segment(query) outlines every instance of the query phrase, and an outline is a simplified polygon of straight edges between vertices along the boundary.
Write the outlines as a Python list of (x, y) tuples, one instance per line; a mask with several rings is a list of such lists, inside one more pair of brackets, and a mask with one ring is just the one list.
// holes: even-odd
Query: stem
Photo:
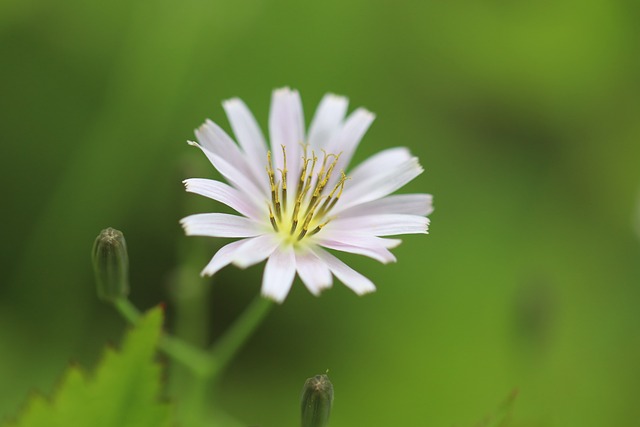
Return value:
[(205, 378), (210, 375), (211, 367), (210, 358), (206, 352), (196, 348), (177, 338), (165, 335), (160, 338), (159, 349), (163, 351), (163, 352), (190, 369), (197, 377)]
[(141, 314), (139, 310), (125, 297), (120, 297), (113, 302), (116, 308), (125, 319), (132, 325), (136, 325), (140, 318)]
[[(189, 398), (185, 400), (182, 412), (185, 419), (194, 421), (208, 418), (208, 410), (205, 404), (209, 388), (226, 368), (233, 357), (256, 329), (274, 305), (272, 301), (258, 295), (243, 312), (219, 340), (212, 346), (208, 352), (201, 350), (178, 338), (167, 335), (161, 336), (158, 348), (171, 358), (190, 370), (194, 375), (186, 394)], [(125, 319), (132, 325), (136, 325), (141, 316), (140, 312), (125, 296), (114, 301), (114, 306)]]
[(214, 378), (221, 374), (233, 357), (251, 335), (273, 307), (273, 302), (259, 295), (258, 295), (226, 332), (211, 348), (209, 352), (212, 358), (211, 378)]
[[(188, 368), (198, 377), (206, 377), (210, 376), (211, 364), (210, 357), (207, 353), (192, 346), (177, 338), (166, 335), (162, 335), (158, 345), (159, 349), (164, 353)], [(121, 297), (114, 302), (114, 306), (127, 321), (132, 325), (136, 325), (141, 316), (140, 311), (125, 297)]]

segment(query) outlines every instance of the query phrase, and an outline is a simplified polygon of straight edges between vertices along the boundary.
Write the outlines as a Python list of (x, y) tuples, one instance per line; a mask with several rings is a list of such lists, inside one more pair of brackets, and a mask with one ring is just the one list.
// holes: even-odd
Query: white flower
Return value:
[(364, 255), (385, 263), (396, 261), (390, 250), (402, 241), (383, 237), (402, 234), (427, 232), (428, 220), (425, 216), (432, 211), (431, 194), (390, 195), (424, 171), (406, 147), (383, 150), (344, 174), (358, 145), (374, 118), (373, 114), (361, 107), (346, 117), (347, 98), (330, 94), (324, 96), (306, 134), (299, 92), (286, 88), (273, 91), (269, 121), (270, 149), (252, 114), (243, 102), (236, 98), (224, 102), (223, 106), (239, 145), (234, 142), (219, 126), (208, 120), (195, 131), (199, 143), (189, 142), (201, 149), (230, 185), (219, 181), (195, 178), (183, 181), (187, 191), (199, 194), (228, 205), (240, 214), (208, 213), (192, 215), (180, 220), (187, 235), (233, 238), (239, 239), (221, 248), (203, 270), (202, 275), (212, 275), (229, 264), (244, 268), (267, 259), (262, 285), (262, 295), (281, 303), (288, 294), (296, 273), (312, 294), (317, 295), (324, 289), (332, 286), (332, 274), (359, 295), (376, 290), (371, 281), (342, 262), (324, 248)]

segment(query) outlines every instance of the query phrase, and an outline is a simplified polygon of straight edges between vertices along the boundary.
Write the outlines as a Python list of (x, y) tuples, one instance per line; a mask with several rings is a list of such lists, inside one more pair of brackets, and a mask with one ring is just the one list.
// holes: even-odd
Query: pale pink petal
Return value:
[(375, 291), (375, 286), (369, 279), (352, 269), (337, 258), (323, 249), (317, 248), (313, 249), (314, 254), (324, 261), (333, 274), (344, 284), (355, 292), (356, 294), (361, 295)]
[(292, 285), (295, 276), (296, 266), (296, 260), (292, 246), (287, 246), (279, 248), (273, 252), (267, 261), (264, 272), (262, 286), (262, 295), (275, 301), (275, 302), (282, 303), (286, 297)]
[(332, 284), (332, 276), (330, 271), (326, 264), (310, 251), (306, 250), (304, 251), (296, 252), (296, 268), (299, 276), (307, 288), (313, 295), (318, 296), (322, 290), (329, 288)]
[(384, 236), (406, 234), (427, 234), (429, 219), (425, 217), (417, 215), (393, 214), (386, 214), (384, 215), (377, 215), (342, 218), (335, 219), (328, 224), (323, 231), (327, 230), (332, 235), (337, 235), (341, 230), (367, 234), (375, 236)]
[(401, 244), (403, 240), (391, 238), (386, 238), (374, 236), (368, 233), (357, 230), (337, 230), (333, 233), (324, 229), (321, 237), (316, 237), (317, 241), (321, 242), (325, 239), (327, 239), (357, 246), (377, 246), (389, 249), (395, 248)]
[(266, 234), (255, 238), (248, 242), (235, 252), (232, 260), (233, 264), (241, 268), (245, 268), (258, 263), (269, 257), (280, 243), (278, 238), (272, 234)]
[(249, 238), (230, 243), (224, 246), (217, 251), (211, 260), (203, 270), (201, 273), (202, 276), (211, 276), (232, 262), (234, 253), (249, 241), (254, 238)]
[[(342, 128), (329, 143), (326, 148), (327, 152), (336, 154), (340, 154), (340, 159), (337, 165), (337, 171), (346, 170), (353, 155), (362, 138), (375, 118), (374, 114), (360, 107), (352, 113), (347, 119)], [(339, 178), (337, 173), (333, 180), (334, 182)]]
[(320, 245), (330, 249), (363, 255), (377, 260), (383, 263), (395, 262), (396, 258), (388, 249), (397, 247), (402, 241), (398, 239), (383, 238), (361, 233), (350, 231), (341, 230), (333, 233), (329, 232), (317, 237), (316, 242)]
[(246, 196), (244, 193), (224, 183), (215, 180), (196, 178), (191, 178), (183, 181), (186, 191), (202, 195), (222, 203), (230, 207), (240, 213), (248, 217), (258, 220), (264, 219), (265, 209), (259, 209), (251, 198)]
[(189, 141), (189, 144), (200, 148), (215, 168), (223, 175), (225, 179), (237, 189), (245, 193), (254, 200), (266, 200), (267, 195), (251, 179), (247, 178), (247, 174), (233, 166), (222, 157), (217, 155), (204, 147), (193, 141)]
[(184, 229), (186, 234), (192, 236), (227, 237), (237, 237), (239, 238), (256, 236), (264, 232), (261, 226), (251, 219), (234, 215), (219, 213), (206, 213), (202, 214), (196, 214), (183, 218), (180, 222)]
[(356, 184), (374, 177), (383, 170), (396, 167), (401, 164), (412, 158), (410, 151), (404, 147), (396, 147), (384, 150), (377, 153), (368, 158), (349, 172), (349, 176)]
[(266, 189), (267, 182), (263, 174), (267, 161), (267, 146), (262, 132), (256, 120), (251, 112), (244, 102), (238, 98), (233, 98), (222, 103), (234, 133), (251, 166), (254, 171), (260, 171), (259, 175), (260, 181), (264, 184)]
[[(299, 169), (303, 152), (302, 145), (306, 142), (303, 111), (299, 93), (288, 88), (284, 88), (273, 91), (270, 113), (269, 122), (270, 141), (275, 170), (284, 168), (283, 152), (281, 146), (285, 146), (287, 159), (287, 169), (296, 173)], [(291, 178), (295, 180), (296, 176)]]
[[(424, 171), (415, 156), (400, 161), (402, 151), (395, 152), (387, 149), (387, 155), (382, 156), (378, 155), (366, 161), (349, 176), (352, 180), (348, 181), (341, 199), (336, 206), (336, 211), (343, 210), (356, 205), (378, 199), (388, 195), (405, 185)], [(388, 162), (380, 161), (386, 158)]]
[(215, 123), (208, 119), (195, 132), (196, 136), (203, 147), (215, 155), (222, 158), (235, 169), (252, 181), (254, 185), (259, 186), (264, 179), (260, 170), (256, 169), (241, 150), (237, 144), (226, 134), (226, 132)]
[(215, 123), (208, 119), (200, 127), (195, 130), (196, 137), (202, 146), (219, 156), (225, 155), (229, 162), (235, 166), (243, 165), (243, 167), (246, 167), (244, 158), (238, 146), (229, 135)]
[(336, 207), (331, 213), (338, 214), (341, 218), (367, 215), (384, 214), (400, 214), (419, 215), (426, 216), (433, 212), (432, 195), (428, 194), (401, 194), (399, 195), (392, 195), (379, 199), (357, 205), (342, 211)]
[(350, 244), (328, 239), (320, 240), (318, 245), (334, 250), (362, 255), (372, 258), (384, 264), (396, 261), (396, 257), (387, 249), (381, 246), (373, 247), (375, 246), (361, 246)]
[(328, 94), (323, 97), (317, 109), (309, 129), (308, 137), (308, 141), (312, 148), (318, 150), (325, 149), (339, 131), (341, 130), (348, 106), (348, 99), (344, 97), (332, 94)]

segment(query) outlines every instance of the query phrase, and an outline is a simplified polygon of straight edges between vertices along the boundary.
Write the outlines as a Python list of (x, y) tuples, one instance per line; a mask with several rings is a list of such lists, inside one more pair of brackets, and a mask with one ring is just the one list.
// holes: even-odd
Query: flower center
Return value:
[(287, 180), (288, 176), (286, 150), (284, 144), (282, 148), (283, 158), (283, 168), (278, 170), (282, 179), (276, 182), (276, 175), (272, 165), (271, 152), (267, 153), (267, 165), (266, 169), (269, 179), (271, 194), (271, 200), (268, 204), (270, 221), (273, 229), (283, 235), (285, 239), (292, 243), (300, 242), (305, 236), (311, 236), (316, 234), (332, 220), (328, 215), (338, 201), (342, 193), (347, 178), (343, 171), (336, 184), (329, 190), (328, 185), (341, 154), (328, 154), (323, 151), (323, 157), (321, 163), (313, 150), (310, 157), (307, 153), (309, 146), (305, 146), (297, 181), (295, 185), (295, 194), (289, 194)]

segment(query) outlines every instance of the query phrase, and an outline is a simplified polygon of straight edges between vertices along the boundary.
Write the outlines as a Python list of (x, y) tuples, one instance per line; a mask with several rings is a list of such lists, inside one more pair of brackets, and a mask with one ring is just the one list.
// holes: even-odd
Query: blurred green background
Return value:
[[(325, 91), (348, 95), (352, 107), (365, 106), (378, 116), (361, 145), (356, 161), (389, 146), (408, 145), (427, 170), (403, 191), (434, 193), (436, 207), (429, 236), (409, 236), (395, 252), (400, 262), (386, 266), (354, 256), (346, 260), (376, 282), (379, 292), (360, 299), (339, 283), (317, 300), (298, 281), (285, 303), (277, 307), (226, 374), (218, 397), (224, 409), (248, 425), (297, 426), (299, 393), (305, 378), (328, 370), (337, 391), (331, 426), (475, 426), (515, 389), (519, 391), (512, 418), (513, 426), (632, 426), (640, 420), (640, 207), (640, 80), (640, 8), (636, 2), (598, 0), (402, 2), (340, 1), (111, 1), (0, 1), (0, 105), (2, 208), (0, 312), (0, 419), (14, 414), (31, 389), (49, 392), (70, 360), (92, 367), (105, 342), (118, 343), (125, 323), (95, 296), (89, 259), (93, 238), (108, 225), (124, 231), (129, 245), (134, 303), (143, 308), (171, 299), (169, 289), (182, 253), (203, 253), (193, 263), (201, 267), (223, 240), (185, 238), (177, 222), (184, 214), (211, 210), (215, 205), (183, 191), (182, 178), (216, 176), (202, 154), (184, 143), (207, 116), (229, 129), (219, 102), (233, 96), (242, 97), (265, 128), (271, 90), (285, 85), (300, 89), (308, 121)], [(230, 266), (216, 276), (211, 300), (213, 333), (218, 334), (258, 291), (262, 265), (242, 271)]]

